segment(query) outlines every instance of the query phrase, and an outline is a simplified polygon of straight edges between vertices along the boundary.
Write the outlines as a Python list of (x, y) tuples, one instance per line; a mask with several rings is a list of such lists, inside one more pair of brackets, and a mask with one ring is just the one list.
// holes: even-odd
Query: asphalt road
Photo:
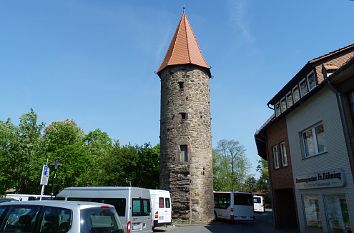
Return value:
[(254, 224), (250, 223), (233, 223), (221, 221), (216, 221), (211, 223), (207, 225), (180, 225), (165, 227), (157, 228), (157, 232), (176, 233), (232, 233), (236, 232), (239, 233), (296, 233), (296, 230), (278, 230), (274, 229), (273, 225), (272, 214), (271, 212), (266, 212), (262, 214), (256, 214), (256, 220)]

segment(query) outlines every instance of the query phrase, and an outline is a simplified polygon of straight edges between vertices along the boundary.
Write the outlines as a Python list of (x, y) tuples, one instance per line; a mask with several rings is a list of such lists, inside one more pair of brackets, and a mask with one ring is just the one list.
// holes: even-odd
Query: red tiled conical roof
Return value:
[(158, 74), (164, 69), (168, 66), (173, 65), (193, 64), (202, 67), (209, 69), (210, 68), (206, 62), (202, 54), (194, 34), (187, 18), (184, 10), (181, 19), (174, 35), (170, 44), (167, 52), (164, 59), (157, 72)]

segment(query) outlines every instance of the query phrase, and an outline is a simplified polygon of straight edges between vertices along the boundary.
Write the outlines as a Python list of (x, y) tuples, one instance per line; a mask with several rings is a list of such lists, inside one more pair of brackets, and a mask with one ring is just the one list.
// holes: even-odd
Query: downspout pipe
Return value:
[(342, 93), (334, 86), (331, 79), (330, 78), (326, 78), (325, 81), (326, 85), (336, 94), (341, 120), (342, 125), (344, 133), (346, 145), (347, 148), (350, 165), (353, 181), (354, 179), (354, 163), (353, 150), (351, 144), (350, 133), (349, 135), (350, 130), (349, 129), (347, 120), (346, 120), (344, 108), (343, 97)]

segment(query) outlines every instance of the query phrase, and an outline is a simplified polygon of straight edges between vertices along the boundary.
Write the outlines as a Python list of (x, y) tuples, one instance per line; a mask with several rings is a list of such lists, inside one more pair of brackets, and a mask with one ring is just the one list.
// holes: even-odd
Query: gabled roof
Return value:
[(184, 10), (176, 30), (164, 59), (157, 72), (158, 74), (164, 69), (168, 66), (175, 65), (191, 64), (199, 66), (205, 68), (209, 70), (210, 68), (203, 56), (194, 34), (192, 30), (191, 26), (187, 18), (185, 11)]
[(329, 61), (339, 56), (343, 56), (344, 60), (342, 59), (341, 63), (345, 62), (353, 56), (353, 55), (347, 57), (343, 55), (346, 54), (353, 54), (354, 48), (354, 43), (339, 49), (333, 51), (321, 56), (315, 58), (308, 61), (296, 75), (266, 104), (269, 105), (273, 105), (288, 92), (290, 91), (293, 86), (293, 85), (297, 83), (299, 79), (303, 78), (304, 75), (315, 68), (319, 65)]

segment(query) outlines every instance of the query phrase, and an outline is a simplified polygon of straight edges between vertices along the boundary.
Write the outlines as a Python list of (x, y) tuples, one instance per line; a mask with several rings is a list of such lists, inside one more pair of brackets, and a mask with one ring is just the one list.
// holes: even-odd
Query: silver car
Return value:
[(88, 202), (66, 201), (24, 201), (22, 202), (8, 202), (0, 203), (0, 232), (15, 232), (38, 233), (125, 233), (114, 206), (106, 204)]

